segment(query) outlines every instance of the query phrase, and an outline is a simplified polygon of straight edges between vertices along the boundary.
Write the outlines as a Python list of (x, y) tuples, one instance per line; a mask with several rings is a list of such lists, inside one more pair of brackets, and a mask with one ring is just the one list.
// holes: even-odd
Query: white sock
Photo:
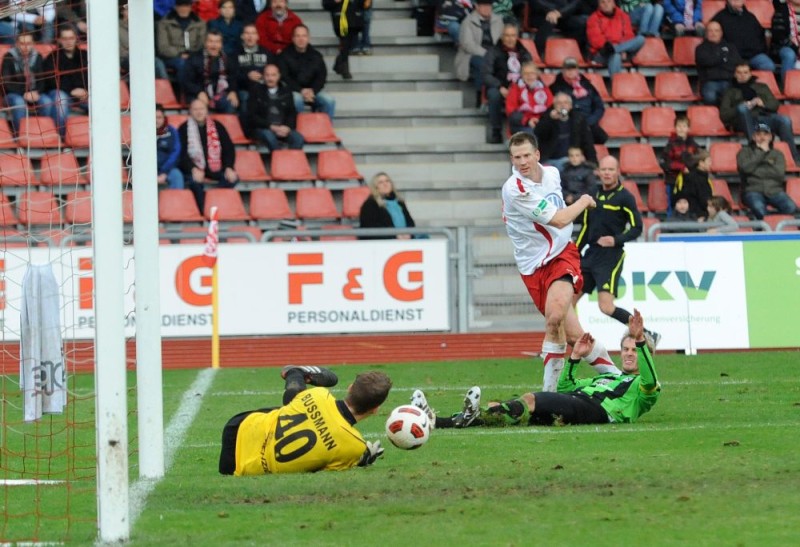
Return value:
[(594, 346), (591, 352), (587, 355), (585, 359), (595, 370), (598, 374), (609, 373), (620, 375), (621, 373), (620, 369), (613, 363), (607, 350), (600, 340), (595, 340)]
[(543, 391), (548, 392), (556, 392), (559, 377), (564, 367), (565, 362), (566, 344), (558, 344), (554, 342), (545, 341), (542, 346), (542, 350), (544, 361), (543, 384)]

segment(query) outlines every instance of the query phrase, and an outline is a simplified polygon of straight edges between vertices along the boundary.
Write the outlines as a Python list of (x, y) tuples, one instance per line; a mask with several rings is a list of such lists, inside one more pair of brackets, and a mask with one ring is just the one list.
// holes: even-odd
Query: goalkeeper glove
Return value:
[(366, 442), (367, 448), (362, 456), (358, 466), (365, 467), (373, 464), (377, 459), (383, 455), (384, 449), (381, 445), (380, 441), (370, 442)]

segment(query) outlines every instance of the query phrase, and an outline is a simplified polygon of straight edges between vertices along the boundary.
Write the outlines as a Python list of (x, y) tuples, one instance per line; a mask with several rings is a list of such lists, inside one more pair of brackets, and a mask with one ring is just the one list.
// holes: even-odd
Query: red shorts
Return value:
[(580, 256), (574, 242), (569, 242), (563, 251), (550, 262), (536, 269), (531, 275), (520, 275), (537, 309), (544, 315), (548, 289), (553, 282), (566, 276), (571, 277), (575, 294), (580, 294), (583, 286), (583, 280), (580, 267)]

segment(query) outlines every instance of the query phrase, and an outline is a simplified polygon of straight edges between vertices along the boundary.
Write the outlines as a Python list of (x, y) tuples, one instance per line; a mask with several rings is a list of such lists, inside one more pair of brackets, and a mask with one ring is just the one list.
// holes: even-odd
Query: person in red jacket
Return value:
[(599, 65), (607, 65), (609, 74), (612, 75), (622, 70), (622, 63), (625, 58), (632, 58), (644, 44), (644, 36), (634, 34), (629, 16), (622, 10), (618, 8), (613, 0), (599, 0), (597, 10), (588, 18), (586, 30), (592, 63)]
[(273, 54), (280, 54), (287, 45), (291, 44), (293, 31), (302, 21), (299, 16), (288, 8), (287, 4), (287, 0), (270, 0), (270, 8), (262, 12), (256, 19), (256, 26), (260, 37), (259, 44)]
[(540, 72), (534, 62), (530, 61), (521, 66), (521, 77), (513, 84), (509, 85), (509, 90), (506, 99), (506, 112), (512, 134), (521, 131), (532, 134), (536, 125), (541, 117), (553, 103), (553, 96), (550, 90), (540, 79)]
[(219, 17), (219, 0), (195, 0), (193, 6), (193, 12), (204, 21), (208, 22)]

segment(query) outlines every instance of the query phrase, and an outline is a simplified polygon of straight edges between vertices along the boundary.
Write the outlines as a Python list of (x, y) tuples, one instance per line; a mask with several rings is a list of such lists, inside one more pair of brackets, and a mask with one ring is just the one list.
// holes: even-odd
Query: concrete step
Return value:
[(508, 157), (507, 148), (502, 144), (485, 144), (482, 133), (481, 138), (477, 139), (468, 146), (464, 145), (443, 144), (439, 143), (426, 145), (414, 145), (398, 144), (388, 148), (384, 145), (351, 145), (345, 141), (344, 146), (355, 155), (381, 154), (387, 159), (393, 155), (399, 158), (391, 161), (404, 161), (402, 158), (410, 154), (431, 155), (440, 155), (444, 160), (449, 153), (453, 157), (470, 157), (470, 155), (488, 153), (502, 153), (504, 157)]
[[(532, 304), (528, 304), (529, 310), (521, 309), (522, 305), (517, 306), (513, 309), (500, 308), (477, 305), (473, 306), (473, 316), (469, 322), (469, 332), (499, 332), (540, 331), (544, 330), (544, 319)], [(531, 377), (533, 381), (540, 381), (541, 377), (540, 372), (541, 365), (537, 368), (532, 368)], [(541, 348), (532, 347), (528, 350), (532, 353), (538, 353)], [(531, 356), (531, 361), (535, 358)]]
[[(370, 29), (370, 36), (395, 37), (416, 37), (416, 20), (390, 12), (374, 12)], [(309, 28), (310, 35), (313, 39), (313, 43), (317, 43), (320, 37), (335, 36), (329, 12), (310, 12), (302, 17), (304, 22)]]
[[(350, 70), (353, 74), (370, 73), (394, 73), (401, 72), (438, 73), (440, 63), (439, 56), (434, 54), (392, 54), (388, 53), (368, 56), (350, 56), (349, 61)], [(339, 77), (333, 72), (334, 56), (330, 56), (325, 59), (329, 73), (329, 79), (334, 80)]]
[(498, 221), (499, 207), (496, 199), (456, 199), (452, 200), (424, 200), (408, 201), (408, 207), (417, 224), (431, 226), (452, 226), (456, 225), (473, 226), (485, 226), (496, 225)]
[(439, 163), (416, 162), (412, 163), (394, 163), (358, 164), (360, 172), (367, 178), (371, 178), (376, 172), (383, 171), (388, 172), (401, 188), (405, 189), (411, 187), (417, 188), (424, 187), (429, 187), (433, 189), (458, 189), (464, 187), (474, 188), (476, 187), (500, 191), (503, 175), (509, 169), (506, 161), (477, 161), (475, 162)]
[[(471, 149), (464, 149), (443, 151), (423, 150), (412, 155), (397, 153), (393, 150), (371, 151), (366, 153), (360, 152), (353, 152), (352, 148), (347, 147), (354, 155), (355, 162), (359, 167), (376, 165), (380, 167), (392, 164), (402, 165), (427, 163), (436, 164), (449, 170), (451, 164), (456, 164), (464, 162), (475, 162), (507, 160), (508, 155), (505, 149), (496, 147), (485, 151), (478, 151), (474, 145)], [(506, 173), (510, 172), (510, 164), (501, 172)]]
[[(432, 51), (446, 53), (454, 57), (455, 49), (452, 43), (443, 42), (435, 37), (421, 36), (377, 36), (371, 35), (371, 40), (373, 47), (373, 54), (383, 53), (387, 50), (399, 53), (431, 53)], [(335, 55), (338, 48), (339, 40), (331, 30), (321, 35), (311, 35), (311, 44), (325, 55)]]
[(501, 297), (506, 298), (510, 296), (518, 296), (522, 298), (528, 294), (518, 274), (514, 275), (513, 273), (508, 275), (484, 277), (479, 277), (472, 280), (472, 290), (476, 301), (485, 297)]
[(388, 146), (429, 144), (470, 144), (483, 139), (485, 132), (485, 125), (466, 125), (456, 128), (439, 126), (417, 127), (406, 127), (402, 126), (388, 127), (342, 128), (337, 127), (336, 132), (346, 147), (365, 145), (383, 145)]
[[(372, 4), (373, 16), (378, 13), (383, 12), (390, 12), (394, 11), (411, 14), (412, 4), (411, 0), (373, 0)], [(322, 9), (320, 0), (291, 0), (291, 9), (299, 14), (302, 18), (305, 13), (310, 12), (319, 12), (329, 14), (329, 12)]]
[(470, 242), (470, 252), (472, 253), (474, 264), (479, 268), (485, 269), (492, 266), (496, 272), (500, 264), (507, 268), (514, 263), (513, 256), (513, 246), (510, 240), (507, 236), (503, 227), (502, 229), (491, 235), (482, 235), (474, 237)]
[(436, 91), (428, 91), (423, 94), (415, 91), (400, 91), (376, 93), (372, 92), (342, 92), (336, 94), (336, 111), (344, 113), (348, 111), (357, 110), (389, 111), (412, 107), (419, 108), (423, 106), (428, 109), (436, 109), (461, 104), (462, 92), (455, 90)]
[(462, 91), (461, 82), (455, 80), (447, 73), (449, 77), (438, 77), (439, 73), (431, 73), (435, 78), (428, 80), (420, 79), (416, 81), (412, 79), (404, 80), (389, 80), (374, 78), (369, 79), (361, 78), (347, 81), (339, 79), (337, 74), (333, 73), (333, 77), (329, 76), (324, 90), (334, 94), (342, 92), (374, 92), (381, 93), (389, 91), (412, 91), (419, 92), (453, 90)]

